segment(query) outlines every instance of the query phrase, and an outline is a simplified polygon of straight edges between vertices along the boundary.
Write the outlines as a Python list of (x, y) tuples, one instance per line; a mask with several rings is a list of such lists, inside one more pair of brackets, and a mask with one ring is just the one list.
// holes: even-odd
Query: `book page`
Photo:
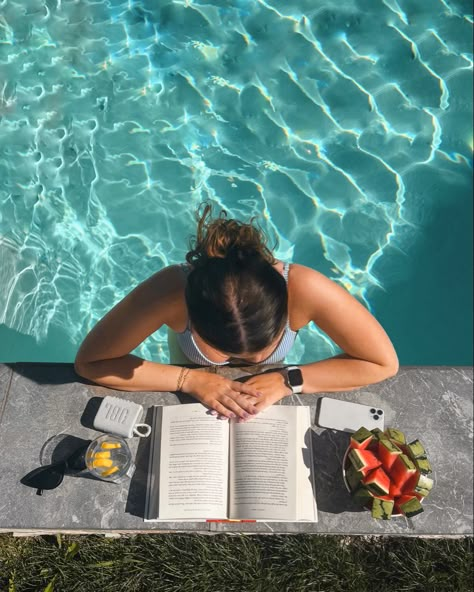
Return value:
[(297, 420), (298, 424), (296, 442), (296, 489), (297, 511), (297, 520), (317, 521), (317, 511), (313, 471), (314, 464), (312, 452), (311, 432), (311, 422), (310, 407), (306, 406), (297, 406)]
[(227, 514), (229, 425), (227, 421), (219, 420), (207, 414), (207, 408), (200, 404), (187, 404), (163, 407), (160, 465), (159, 519), (177, 520), (194, 518), (203, 519), (209, 518), (224, 519)]
[(296, 407), (284, 406), (272, 406), (247, 423), (232, 422), (230, 429), (230, 471), (229, 513), (230, 519), (297, 520), (296, 487), (296, 452), (297, 412)]

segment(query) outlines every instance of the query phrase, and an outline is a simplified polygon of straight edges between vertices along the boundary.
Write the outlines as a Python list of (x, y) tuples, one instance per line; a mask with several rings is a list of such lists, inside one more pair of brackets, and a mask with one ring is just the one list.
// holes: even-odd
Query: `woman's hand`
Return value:
[(292, 394), (290, 387), (286, 385), (284, 377), (282, 373), (276, 371), (274, 372), (269, 372), (252, 376), (245, 384), (254, 388), (262, 393), (255, 405), (255, 408), (260, 412), (267, 408), (284, 397)]
[(259, 411), (254, 403), (257, 400), (262, 396), (258, 389), (247, 382), (245, 383), (234, 381), (219, 375), (196, 370), (191, 370), (186, 377), (182, 388), (182, 392), (189, 394), (221, 416), (228, 418), (240, 418), (244, 420), (248, 419), (256, 415)]

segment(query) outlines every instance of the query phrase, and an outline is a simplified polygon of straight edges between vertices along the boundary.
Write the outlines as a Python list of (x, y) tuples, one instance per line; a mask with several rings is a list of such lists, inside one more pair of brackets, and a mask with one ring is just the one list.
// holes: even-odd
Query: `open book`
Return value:
[(310, 408), (303, 406), (272, 406), (246, 423), (218, 420), (207, 413), (206, 407), (198, 403), (153, 408), (153, 428), (151, 437), (145, 520), (178, 521), (226, 520), (301, 521), (318, 521), (312, 475), (312, 461), (310, 439)]

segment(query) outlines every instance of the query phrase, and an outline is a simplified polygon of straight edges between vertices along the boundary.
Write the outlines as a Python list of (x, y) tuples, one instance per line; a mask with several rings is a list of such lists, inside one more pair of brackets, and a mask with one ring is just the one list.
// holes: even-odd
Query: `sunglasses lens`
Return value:
[(60, 467), (55, 467), (47, 466), (45, 467), (40, 467), (32, 471), (20, 480), (22, 484), (39, 490), (49, 490), (54, 489), (60, 485), (63, 480), (64, 474)]

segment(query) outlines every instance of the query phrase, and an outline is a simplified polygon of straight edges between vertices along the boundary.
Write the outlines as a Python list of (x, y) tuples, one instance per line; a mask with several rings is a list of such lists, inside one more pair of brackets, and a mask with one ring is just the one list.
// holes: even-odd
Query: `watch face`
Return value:
[(301, 370), (297, 368), (293, 368), (288, 370), (288, 380), (289, 384), (293, 387), (297, 387), (302, 385), (303, 383), (303, 379)]

